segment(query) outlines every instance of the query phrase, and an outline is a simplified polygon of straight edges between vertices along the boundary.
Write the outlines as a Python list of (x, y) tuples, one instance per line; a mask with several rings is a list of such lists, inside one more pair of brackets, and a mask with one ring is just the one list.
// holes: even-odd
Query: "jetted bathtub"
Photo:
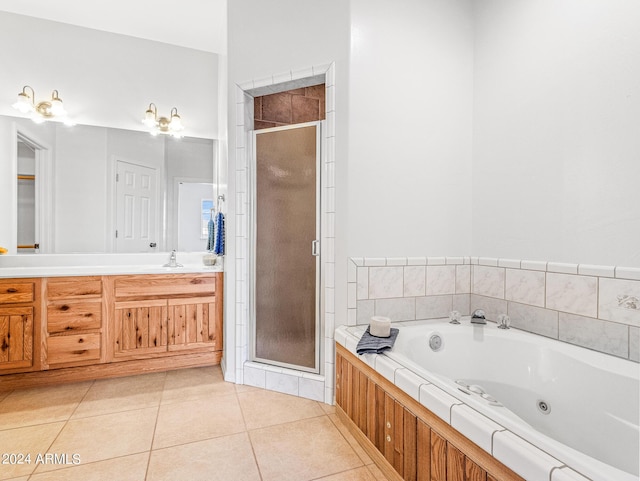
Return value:
[[(449, 324), (448, 319), (393, 323), (401, 331), (392, 351), (387, 351), (384, 355), (537, 447), (570, 468), (595, 481), (638, 481), (640, 441), (639, 423), (640, 409), (640, 364), (515, 329), (498, 329), (496, 324), (476, 325), (464, 320), (458, 325)], [(345, 328), (352, 339), (344, 347), (353, 347), (354, 337), (360, 338), (366, 326)], [(365, 362), (372, 362), (370, 356)]]

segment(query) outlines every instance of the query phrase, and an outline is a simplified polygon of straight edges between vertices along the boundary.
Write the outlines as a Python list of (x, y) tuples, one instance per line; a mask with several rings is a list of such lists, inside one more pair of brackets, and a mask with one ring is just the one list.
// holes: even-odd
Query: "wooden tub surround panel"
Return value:
[(177, 274), (67, 277), (24, 279), (0, 279), (0, 391), (41, 385), (120, 376), (146, 372), (219, 364), (222, 356), (223, 272), (201, 274)]
[(523, 479), (453, 428), (447, 423), (360, 360), (341, 345), (336, 343), (336, 395), (337, 413), (365, 450), (387, 477), (392, 480), (419, 481), (524, 481)]

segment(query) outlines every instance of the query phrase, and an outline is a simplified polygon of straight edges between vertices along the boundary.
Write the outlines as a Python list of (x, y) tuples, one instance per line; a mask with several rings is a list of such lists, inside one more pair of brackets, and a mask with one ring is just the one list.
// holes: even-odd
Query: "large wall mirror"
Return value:
[(49, 253), (159, 252), (175, 249), (192, 252), (205, 250), (207, 243), (206, 225), (214, 200), (214, 169), (217, 148), (215, 139), (189, 138), (176, 139), (165, 135), (153, 136), (146, 132), (82, 125), (70, 127), (52, 122), (37, 124), (28, 119), (0, 116), (1, 138), (11, 138), (15, 143), (14, 155), (0, 161), (12, 163), (12, 168), (5, 170), (15, 172), (17, 186), (15, 236), (18, 254)]

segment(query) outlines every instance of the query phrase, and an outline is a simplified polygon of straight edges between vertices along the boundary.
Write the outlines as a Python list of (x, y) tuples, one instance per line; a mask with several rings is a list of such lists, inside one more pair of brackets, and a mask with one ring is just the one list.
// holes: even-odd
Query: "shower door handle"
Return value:
[(320, 241), (318, 240), (313, 240), (311, 244), (312, 246), (312, 255), (315, 256), (319, 256), (320, 254)]

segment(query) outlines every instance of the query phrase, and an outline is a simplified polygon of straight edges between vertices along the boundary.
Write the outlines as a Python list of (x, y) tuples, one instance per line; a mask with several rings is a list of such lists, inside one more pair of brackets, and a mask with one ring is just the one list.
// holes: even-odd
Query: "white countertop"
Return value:
[(115, 266), (69, 266), (47, 267), (26, 267), (0, 268), (0, 278), (18, 278), (41, 277), (72, 276), (117, 275), (134, 274), (172, 274), (205, 273), (222, 272), (223, 268), (219, 266), (198, 266), (186, 265), (182, 267), (173, 268), (157, 266), (141, 265), (134, 265), (130, 266), (120, 265)]
[(177, 261), (183, 267), (162, 267), (169, 261), (167, 253), (159, 254), (75, 254), (11, 255), (0, 256), (0, 278), (17, 278), (71, 276), (113, 275), (140, 274), (178, 274), (223, 272), (223, 259), (219, 257), (216, 266), (204, 266), (202, 262), (203, 253), (183, 253), (177, 252)]

